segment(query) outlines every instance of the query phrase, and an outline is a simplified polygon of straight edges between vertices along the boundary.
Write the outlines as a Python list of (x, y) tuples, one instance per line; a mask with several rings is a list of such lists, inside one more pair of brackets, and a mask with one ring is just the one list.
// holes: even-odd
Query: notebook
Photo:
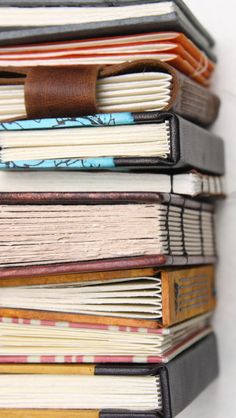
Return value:
[(186, 199), (180, 196), (158, 193), (143, 193), (113, 192), (107, 193), (95, 192), (72, 193), (0, 193), (1, 224), (0, 263), (0, 268), (21, 267), (30, 269), (34, 266), (46, 266), (51, 264), (78, 263), (78, 268), (86, 269), (86, 265), (97, 270), (130, 267), (142, 267), (173, 263), (182, 264), (210, 264), (215, 261), (216, 254), (215, 245), (213, 205)]
[(78, 322), (85, 324), (94, 324), (118, 326), (134, 327), (152, 329), (163, 327), (170, 327), (184, 321), (213, 310), (215, 306), (216, 293), (214, 279), (214, 270), (212, 266), (202, 266), (182, 269), (178, 268), (166, 270), (160, 269), (139, 269), (102, 272), (53, 274), (35, 275), (33, 270), (30, 277), (23, 276), (19, 278), (13, 274), (5, 278), (0, 275), (0, 315), (4, 317), (21, 318), (33, 320)]
[(168, 418), (174, 417), (196, 398), (218, 375), (218, 361), (216, 339), (213, 333), (182, 353), (167, 364), (162, 363), (141, 365), (110, 365), (106, 364), (76, 365), (1, 365), (0, 387), (2, 395), (0, 402), (1, 416), (9, 418), (16, 417), (22, 417), (29, 413), (31, 417), (60, 417), (63, 410), (63, 417), (70, 418), (80, 418), (84, 416), (92, 418), (98, 417), (103, 418), (138, 418), (142, 417), (153, 418), (164, 416)]
[(0, 107), (0, 120), (4, 121), (24, 118), (33, 119), (56, 117), (75, 117), (97, 113), (136, 112), (161, 110), (165, 111), (172, 110), (184, 117), (206, 127), (214, 122), (217, 117), (220, 105), (219, 98), (209, 91), (188, 78), (182, 75), (171, 66), (163, 62), (155, 60), (141, 60), (109, 66), (84, 66), (50, 67), (46, 66), (42, 67), (22, 68), (2, 67), (2, 78), (0, 78), (0, 90), (1, 94)]
[[(1, 26), (5, 29), (1, 34), (1, 44), (12, 44), (30, 42), (38, 42), (47, 40), (74, 39), (111, 35), (136, 33), (154, 31), (158, 27), (159, 31), (173, 30), (185, 33), (189, 37), (204, 50), (210, 56), (214, 40), (198, 21), (185, 4), (181, 0), (148, 2), (132, 1), (124, 2), (124, 1), (112, 3), (103, 2), (97, 3), (93, 1), (88, 2), (78, 1), (71, 6), (82, 7), (78, 10), (67, 6), (67, 2), (64, 2), (64, 6), (53, 8), (34, 7), (27, 10), (28, 3), (24, 8), (15, 7), (10, 3), (1, 3)], [(4, 19), (4, 12), (8, 17)], [(31, 2), (31, 6), (36, 4)], [(13, 6), (10, 8), (5, 6)]]
[(37, 171), (33, 172), (26, 170), (22, 172), (17, 172), (11, 170), (0, 173), (0, 188), (1, 192), (95, 192), (158, 192), (179, 194), (194, 197), (200, 197), (209, 198), (207, 197), (221, 198), (225, 196), (224, 178), (219, 176), (211, 176), (202, 174), (195, 171), (174, 175), (146, 173), (105, 172), (95, 173), (87, 171), (81, 172), (73, 172), (67, 173), (58, 171), (54, 172), (45, 171), (41, 172)]
[(0, 168), (4, 170), (9, 169), (13, 170), (50, 169), (57, 170), (126, 169), (133, 169), (158, 170), (167, 172), (181, 170), (187, 171), (193, 169), (215, 175), (224, 175), (224, 145), (221, 139), (208, 131), (171, 113), (152, 112), (142, 113), (124, 113), (116, 114), (105, 114), (76, 118), (55, 118), (40, 120), (28, 120), (16, 122), (4, 123), (0, 124)]
[(32, 320), (22, 321), (15, 318), (0, 318), (1, 345), (0, 350), (0, 372), (2, 364), (50, 364), (107, 363), (167, 363), (189, 347), (211, 333), (212, 329), (209, 323), (209, 315), (204, 315), (173, 327), (157, 330), (151, 330), (147, 328), (142, 328), (103, 326), (96, 324), (90, 324)]
[(131, 61), (139, 59), (155, 59), (167, 62), (177, 69), (197, 82), (205, 86), (209, 85), (215, 66), (215, 64), (195, 45), (182, 33), (174, 32), (152, 32), (150, 33), (138, 34), (123, 36), (117, 36), (84, 40), (77, 40), (48, 43), (28, 44), (0, 47), (0, 66), (18, 67), (23, 66), (50, 65), (57, 66), (61, 65), (66, 66), (82, 64), (98, 64), (102, 65), (107, 64), (121, 63), (125, 61)]

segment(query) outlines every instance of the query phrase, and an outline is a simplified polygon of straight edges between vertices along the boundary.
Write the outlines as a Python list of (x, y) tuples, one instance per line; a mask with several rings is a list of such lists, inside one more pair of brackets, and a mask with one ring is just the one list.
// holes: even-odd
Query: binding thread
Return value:
[(201, 75), (205, 72), (207, 71), (208, 67), (208, 58), (204, 52), (202, 50), (201, 53), (201, 59), (198, 64), (198, 66), (195, 70), (192, 75), (193, 78), (195, 78)]

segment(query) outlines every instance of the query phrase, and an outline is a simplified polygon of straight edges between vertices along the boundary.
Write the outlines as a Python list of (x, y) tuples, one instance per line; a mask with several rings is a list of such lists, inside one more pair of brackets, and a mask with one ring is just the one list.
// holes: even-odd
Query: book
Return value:
[[(104, 418), (127, 418), (140, 417), (155, 418), (163, 415), (167, 418), (171, 418), (177, 415), (199, 395), (218, 375), (218, 360), (216, 339), (213, 333), (182, 353), (167, 364), (159, 363), (152, 365), (111, 365), (106, 364), (78, 365), (1, 365), (0, 385), (2, 396), (0, 401), (1, 415), (8, 418), (17, 417), (22, 417), (29, 413), (31, 417), (59, 417), (63, 409), (63, 416), (67, 418), (81, 417), (85, 414), (91, 418), (99, 417)], [(29, 389), (31, 394), (29, 398)]]
[(101, 65), (108, 64), (114, 64), (141, 59), (155, 59), (167, 62), (184, 74), (188, 76), (200, 84), (208, 86), (215, 68), (215, 63), (208, 58), (199, 48), (182, 33), (174, 32), (152, 32), (150, 33), (107, 37), (82, 40), (62, 41), (60, 42), (5, 46), (0, 47), (0, 66), (13, 67), (17, 72), (17, 67), (24, 66), (64, 65), (62, 66), (97, 64)]
[(1, 346), (0, 351), (0, 371), (2, 364), (49, 364), (108, 363), (167, 363), (189, 347), (211, 333), (212, 329), (209, 323), (210, 315), (203, 315), (173, 327), (156, 330), (147, 328), (103, 326), (96, 324), (90, 324), (32, 320), (22, 321), (16, 318), (8, 318), (0, 317)]
[(1, 226), (0, 261), (0, 268), (25, 267), (65, 263), (78, 263), (78, 268), (85, 269), (86, 264), (97, 270), (109, 269), (112, 264), (114, 269), (119, 268), (156, 266), (161, 264), (211, 264), (216, 258), (213, 205), (192, 200), (176, 195), (157, 193), (137, 193), (117, 192), (103, 193), (99, 192), (91, 193), (72, 193), (0, 193)]
[(105, 114), (75, 118), (55, 118), (39, 120), (29, 120), (4, 123), (0, 124), (0, 168), (13, 170), (50, 169), (60, 170), (121, 169), (156, 170), (168, 172), (173, 171), (187, 171), (193, 169), (215, 175), (224, 175), (224, 145), (222, 139), (202, 128), (171, 113), (154, 112), (132, 113), (127, 113)]
[[(34, 7), (30, 9), (24, 8), (14, 8), (14, 5), (8, 4), (11, 8), (5, 6), (1, 3), (2, 26), (5, 30), (1, 32), (1, 44), (13, 44), (25, 42), (38, 42), (47, 40), (74, 39), (111, 35), (136, 33), (154, 31), (158, 27), (160, 31), (172, 30), (185, 33), (188, 36), (202, 49), (209, 55), (213, 55), (210, 48), (214, 45), (214, 40), (186, 6), (183, 1), (179, 0), (165, 2), (159, 1), (150, 1), (143, 3), (143, 1), (135, 2), (131, 0), (127, 2), (122, 1), (114, 3), (100, 2), (77, 2), (72, 5), (76, 7), (80, 7), (80, 9), (66, 8), (67, 2), (65, 2), (63, 7), (53, 9), (52, 7), (41, 8)], [(7, 19), (4, 19), (4, 13), (8, 15)], [(32, 20), (37, 17), (36, 23)], [(27, 23), (30, 14), (30, 22)], [(31, 5), (35, 5), (34, 1)], [(93, 6), (97, 6), (95, 10)]]
[(21, 318), (32, 320), (74, 322), (86, 324), (94, 324), (118, 326), (127, 326), (150, 329), (155, 329), (163, 327), (170, 327), (184, 321), (213, 310), (216, 302), (216, 296), (214, 276), (214, 270), (212, 266), (199, 266), (201, 267), (162, 269), (138, 269), (102, 272), (80, 273), (74, 273), (35, 275), (33, 270), (30, 277), (24, 276), (19, 278), (12, 275), (6, 278), (0, 276), (0, 313), (1, 317)]
[(98, 174), (90, 171), (66, 173), (58, 171), (52, 172), (48, 171), (38, 172), (40, 171), (31, 172), (29, 169), (22, 172), (16, 172), (12, 170), (0, 171), (0, 192), (98, 192), (158, 192), (179, 194), (193, 197), (210, 198), (221, 198), (225, 196), (224, 178), (219, 176), (209, 176), (195, 171), (173, 175), (152, 173), (144, 173), (103, 171)]
[(216, 120), (219, 111), (220, 99), (208, 90), (181, 74), (167, 63), (155, 60), (141, 60), (109, 66), (101, 66), (87, 65), (61, 67), (55, 66), (44, 66), (23, 68), (2, 67), (2, 78), (0, 78), (0, 90), (1, 94), (0, 109), (0, 120), (5, 121), (9, 120), (49, 118), (54, 117), (75, 117), (99, 113), (167, 111), (172, 110), (183, 117), (203, 126), (208, 126)]

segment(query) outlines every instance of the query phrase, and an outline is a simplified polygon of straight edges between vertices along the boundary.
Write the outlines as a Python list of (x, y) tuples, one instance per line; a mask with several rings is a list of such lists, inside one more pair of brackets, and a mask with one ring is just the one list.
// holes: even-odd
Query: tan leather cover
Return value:
[(108, 316), (88, 315), (68, 313), (55, 312), (35, 310), (14, 309), (8, 308), (0, 308), (0, 316), (10, 318), (22, 318), (27, 319), (46, 320), (51, 320), (60, 322), (62, 321), (75, 323), (92, 324), (98, 324), (112, 326), (125, 326), (145, 328), (156, 329), (161, 327), (161, 324), (154, 320), (143, 320), (139, 319), (123, 318)]
[[(0, 316), (14, 318), (49, 320), (75, 322), (79, 322), (89, 324), (98, 324), (120, 326), (129, 326), (153, 329), (164, 327), (169, 327), (198, 315), (205, 313), (214, 309), (215, 305), (214, 270), (213, 266), (198, 267), (181, 269), (166, 269), (162, 270), (154, 269), (142, 269), (100, 273), (93, 275), (88, 274), (66, 275), (59, 276), (56, 282), (56, 276), (42, 277), (42, 282), (38, 277), (34, 283), (52, 283), (46, 280), (53, 278), (53, 283), (60, 283), (72, 281), (84, 281), (88, 278), (102, 277), (102, 280), (130, 277), (152, 276), (160, 273), (162, 282), (162, 301), (163, 317), (161, 321), (124, 318), (95, 315), (84, 315), (69, 313), (5, 308), (0, 308)], [(31, 278), (27, 278), (22, 284), (27, 285), (27, 281), (32, 284)], [(21, 284), (21, 278), (15, 278), (17, 285)], [(9, 279), (12, 285), (11, 279)]]
[(0, 277), (0, 287), (24, 286), (31, 285), (60, 284), (59, 283), (81, 282), (98, 281), (104, 281), (114, 279), (118, 279), (130, 277), (154, 276), (159, 270), (151, 268), (144, 268), (142, 269), (138, 269), (106, 271), (102, 271), (83, 273), (79, 273), (57, 274), (51, 275), (33, 276), (25, 277), (24, 275), (21, 277)]
[(162, 325), (165, 327), (179, 323), (191, 318), (205, 313), (214, 309), (216, 303), (215, 294), (214, 271), (213, 265), (188, 269), (169, 271), (162, 271), (162, 291), (163, 299), (162, 303), (163, 307), (163, 312)]
[(50, 374), (56, 375), (54, 374), (73, 375), (95, 375), (95, 371), (96, 365), (92, 364), (0, 364), (0, 374)]

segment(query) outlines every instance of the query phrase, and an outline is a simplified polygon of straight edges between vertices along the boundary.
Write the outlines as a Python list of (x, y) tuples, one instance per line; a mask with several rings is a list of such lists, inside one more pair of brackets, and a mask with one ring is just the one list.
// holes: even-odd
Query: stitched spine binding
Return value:
[(174, 111), (179, 114), (186, 119), (191, 120), (203, 126), (209, 126), (217, 118), (219, 111), (220, 106), (220, 102), (219, 98), (215, 95), (211, 93), (206, 89), (200, 86), (194, 82), (190, 79), (178, 73), (179, 81), (178, 97), (173, 107)]

